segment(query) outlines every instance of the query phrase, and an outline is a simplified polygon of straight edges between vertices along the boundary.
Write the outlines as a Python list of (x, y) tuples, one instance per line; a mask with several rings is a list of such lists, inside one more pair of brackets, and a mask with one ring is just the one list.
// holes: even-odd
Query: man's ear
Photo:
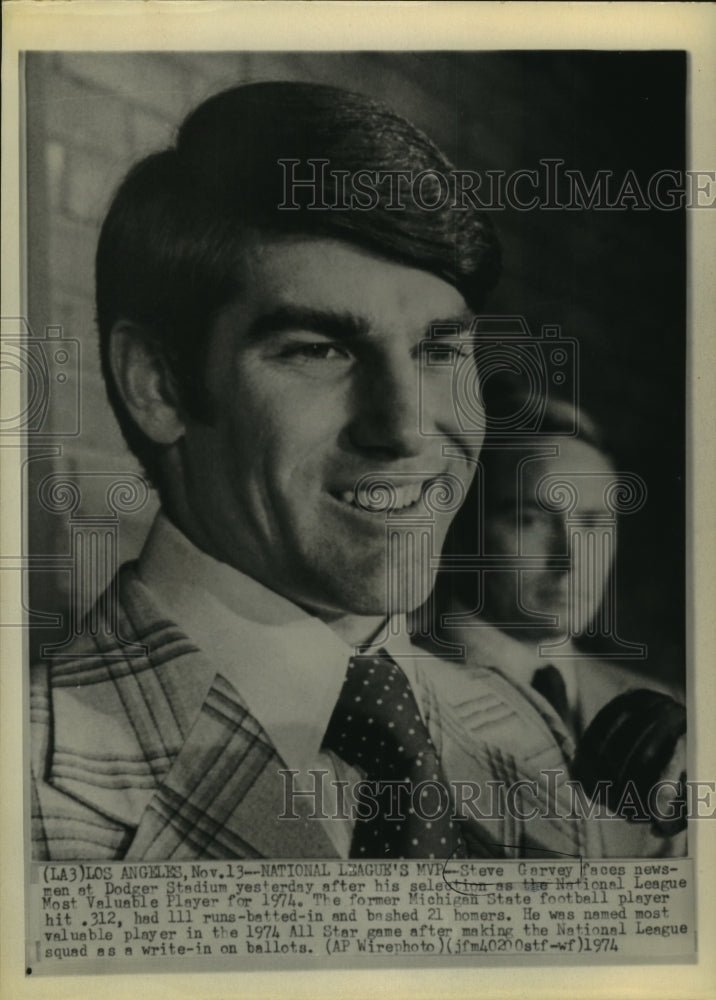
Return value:
[(185, 429), (173, 391), (172, 381), (165, 362), (140, 326), (120, 319), (110, 332), (109, 359), (116, 386), (127, 409), (135, 422), (148, 438), (158, 444), (173, 445), (183, 434)]

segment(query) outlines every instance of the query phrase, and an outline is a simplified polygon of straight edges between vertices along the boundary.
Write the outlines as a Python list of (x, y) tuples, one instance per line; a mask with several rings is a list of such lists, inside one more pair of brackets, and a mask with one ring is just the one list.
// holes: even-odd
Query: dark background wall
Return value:
[[(631, 169), (644, 184), (658, 170), (684, 168), (686, 62), (683, 54), (664, 52), (465, 52), (461, 53), (32, 53), (27, 56), (29, 320), (37, 337), (49, 326), (62, 326), (64, 337), (79, 340), (81, 349), (80, 434), (52, 439), (38, 438), (28, 461), (30, 545), (37, 564), (29, 576), (31, 618), (37, 626), (33, 649), (66, 633), (70, 589), (68, 513), (49, 513), (37, 501), (37, 487), (50, 473), (102, 472), (117, 476), (136, 467), (124, 446), (104, 398), (96, 352), (92, 297), (93, 258), (99, 224), (113, 191), (129, 165), (140, 156), (169, 143), (182, 116), (202, 98), (237, 82), (259, 79), (302, 79), (334, 83), (381, 97), (425, 129), (459, 167), (478, 171), (537, 169), (541, 159), (558, 158), (590, 180), (599, 169), (621, 177)], [(655, 210), (494, 210), (493, 214), (504, 246), (504, 276), (489, 305), (490, 312), (524, 315), (535, 332), (544, 324), (557, 324), (580, 344), (578, 390), (583, 403), (601, 421), (620, 468), (641, 474), (648, 487), (647, 505), (620, 525), (618, 628), (625, 639), (648, 644), (650, 671), (678, 680), (684, 665), (684, 483), (685, 213)], [(136, 554), (157, 503), (152, 500), (118, 520), (120, 559)], [(98, 511), (105, 505), (106, 476), (83, 478), (83, 509)], [(69, 427), (70, 396), (51, 393), (47, 426)]]

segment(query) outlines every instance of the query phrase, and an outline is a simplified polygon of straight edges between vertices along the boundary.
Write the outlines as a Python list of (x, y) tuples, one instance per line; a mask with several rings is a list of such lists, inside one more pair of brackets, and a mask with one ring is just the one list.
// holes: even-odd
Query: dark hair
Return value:
[[(515, 415), (529, 413), (538, 415), (532, 430), (542, 437), (552, 435), (560, 436), (576, 434), (580, 441), (608, 455), (607, 442), (598, 423), (582, 404), (574, 399), (543, 392), (511, 375), (503, 377), (497, 376), (486, 380), (483, 390), (483, 402), (486, 414), (485, 459), (488, 451), (495, 455), (495, 449), (490, 447), (493, 441), (497, 444), (505, 442), (505, 437), (509, 438), (510, 419), (514, 420)], [(525, 432), (516, 428), (513, 436), (524, 438)]]
[[(497, 492), (498, 498), (502, 485), (496, 467), (505, 454), (505, 445), (509, 446), (509, 431), (506, 440), (505, 433), (498, 420), (522, 412), (530, 405), (540, 414), (534, 432), (541, 438), (548, 436), (576, 436), (581, 443), (591, 446), (612, 461), (612, 457), (600, 427), (590, 414), (574, 400), (552, 395), (546, 396), (541, 394), (536, 396), (524, 386), (511, 386), (500, 391), (499, 380), (495, 379), (493, 385), (489, 384), (484, 396), (487, 430), (480, 458), (481, 476), (485, 492), (486, 506), (490, 507), (492, 494)], [(515, 438), (525, 439), (524, 433), (515, 432)]]
[(245, 233), (251, 228), (274, 234), (312, 234), (342, 238), (437, 275), (457, 287), (471, 307), (478, 310), (499, 272), (499, 245), (489, 220), (471, 206), (428, 210), (407, 197), (403, 211), (389, 208), (389, 187), (380, 185), (378, 206), (368, 211), (357, 208), (312, 210), (303, 202), (298, 210), (283, 210), (285, 170), (279, 160), (299, 159), (296, 176), (306, 177), (305, 160), (328, 159), (319, 194), (328, 205), (339, 201), (334, 171), (450, 171), (452, 165), (422, 132), (387, 107), (363, 95), (327, 86), (288, 81), (241, 85), (210, 98), (191, 113), (180, 128), (175, 146), (144, 159), (131, 170), (116, 194), (102, 228), (96, 257), (96, 297), (102, 366), (110, 400), (128, 444), (156, 481), (156, 446), (143, 435), (124, 408), (108, 364), (108, 342), (113, 325), (122, 318), (137, 324), (166, 361), (182, 411), (198, 419), (211, 420), (203, 383), (203, 363), (206, 340), (216, 314), (239, 293), (239, 257)]

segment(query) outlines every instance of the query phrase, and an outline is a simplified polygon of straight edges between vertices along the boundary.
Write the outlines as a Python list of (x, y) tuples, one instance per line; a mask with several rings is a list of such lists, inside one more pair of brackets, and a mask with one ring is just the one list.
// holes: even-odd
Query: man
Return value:
[[(607, 656), (620, 653), (624, 645), (616, 632), (617, 610), (615, 606), (616, 502), (608, 503), (620, 478), (595, 422), (571, 401), (530, 394), (514, 388), (504, 390), (490, 406), (495, 435), (489, 435), (481, 455), (480, 502), (475, 485), (452, 525), (446, 555), (481, 551), (490, 568), (476, 573), (446, 574), (437, 589), (438, 617), (443, 617), (442, 638), (465, 648), (465, 662), (489, 665), (511, 680), (538, 709), (559, 724), (577, 745), (602, 709), (627, 692), (647, 689), (669, 697), (664, 711), (677, 711), (671, 698), (683, 699), (651, 677)], [(538, 432), (529, 436), (502, 431), (511, 414), (522, 414), (532, 409), (540, 411)], [(685, 748), (682, 736), (662, 778), (678, 782), (685, 767)], [(644, 833), (644, 827), (614, 828), (628, 854)], [(633, 745), (638, 744), (639, 701), (633, 702), (637, 710), (631, 721)], [(591, 638), (601, 644), (601, 656), (579, 641)], [(589, 747), (599, 746), (600, 722), (589, 738)], [(670, 851), (683, 846), (683, 840), (664, 844)]]
[[(437, 555), (457, 503), (431, 503), (431, 491), (464, 494), (474, 471), (481, 433), (466, 433), (456, 415), (449, 372), (474, 362), (468, 331), (471, 317), (496, 279), (499, 251), (491, 226), (472, 206), (434, 206), (450, 165), (422, 132), (368, 98), (321, 86), (275, 83), (237, 87), (205, 102), (183, 124), (175, 146), (135, 166), (117, 193), (103, 227), (97, 254), (97, 309), (103, 368), (110, 399), (127, 441), (157, 488), (163, 507), (137, 563), (124, 567), (102, 603), (112, 635), (76, 638), (73, 657), (38, 665), (33, 681), (34, 844), (36, 858), (347, 857), (452, 856), (458, 854), (593, 853), (588, 824), (556, 814), (548, 774), (565, 769), (565, 754), (553, 729), (507, 681), (482, 668), (468, 672), (417, 651), (406, 636), (403, 616), (428, 598), (435, 560), (416, 539), (427, 530)], [(474, 809), (474, 801), (489, 780), (512, 788), (512, 808)], [(447, 366), (423, 366), (422, 343), (446, 331)], [(396, 211), (395, 178), (418, 173), (427, 184)], [(526, 810), (516, 792), (531, 781), (534, 801)]]

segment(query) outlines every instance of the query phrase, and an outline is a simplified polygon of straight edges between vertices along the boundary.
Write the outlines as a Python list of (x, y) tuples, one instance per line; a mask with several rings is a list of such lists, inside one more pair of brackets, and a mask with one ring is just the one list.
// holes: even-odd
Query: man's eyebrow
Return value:
[(368, 321), (352, 313), (289, 305), (278, 307), (257, 317), (249, 326), (247, 333), (249, 339), (256, 340), (291, 330), (301, 330), (308, 331), (339, 340), (355, 339), (366, 335), (369, 328)]
[[(353, 313), (299, 306), (283, 305), (258, 316), (249, 326), (247, 333), (248, 339), (257, 340), (291, 330), (301, 330), (313, 332), (337, 340), (349, 340), (362, 338), (368, 335), (370, 328), (368, 320)], [(454, 336), (469, 330), (475, 314), (469, 309), (457, 315), (432, 319), (422, 335), (426, 337)]]

